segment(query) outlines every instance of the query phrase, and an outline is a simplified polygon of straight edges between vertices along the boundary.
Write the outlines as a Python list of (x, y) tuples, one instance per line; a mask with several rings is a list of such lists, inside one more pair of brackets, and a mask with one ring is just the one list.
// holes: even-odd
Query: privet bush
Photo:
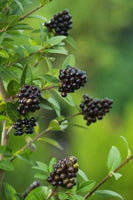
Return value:
[[(98, 120), (104, 119), (104, 117), (111, 109), (113, 104), (113, 100), (107, 98), (99, 99), (95, 99), (87, 94), (83, 94), (83, 99), (79, 100), (79, 105), (76, 112), (71, 116), (61, 116), (60, 111), (60, 103), (55, 99), (55, 95), (67, 102), (68, 106), (75, 106), (71, 94), (77, 92), (87, 83), (87, 76), (86, 72), (75, 67), (75, 60), (74, 56), (69, 54), (65, 47), (66, 43), (72, 46), (76, 45), (72, 38), (70, 29), (72, 28), (72, 16), (66, 8), (57, 14), (48, 22), (44, 16), (36, 15), (35, 12), (50, 2), (50, 0), (39, 0), (38, 7), (34, 8), (31, 12), (25, 14), (24, 9), (29, 5), (34, 7), (34, 1), (30, 0), (26, 1), (12, 0), (1, 0), (0, 3), (0, 95), (0, 122), (2, 127), (0, 153), (0, 191), (5, 190), (6, 200), (19, 200), (23, 199), (30, 200), (58, 199), (63, 200), (67, 199), (72, 200), (78, 200), (87, 199), (92, 195), (109, 196), (116, 197), (123, 199), (122, 195), (110, 190), (99, 190), (100, 186), (104, 184), (113, 175), (117, 181), (122, 175), (117, 171), (133, 158), (126, 139), (122, 137), (127, 146), (128, 154), (124, 162), (121, 162), (121, 157), (119, 151), (116, 147), (112, 146), (108, 158), (107, 165), (109, 172), (107, 176), (97, 185), (95, 181), (89, 180), (85, 173), (79, 168), (80, 164), (74, 155), (70, 155), (57, 161), (55, 157), (50, 160), (49, 165), (37, 160), (32, 167), (35, 171), (35, 180), (26, 191), (19, 193), (12, 186), (7, 183), (3, 184), (4, 180), (3, 176), (5, 172), (14, 170), (13, 161), (21, 157), (29, 151), (34, 152), (36, 149), (35, 144), (40, 138), (44, 138), (46, 133), (54, 131), (64, 131), (69, 125), (71, 118), (82, 115), (85, 121), (85, 124), (89, 126)], [(35, 118), (35, 112), (41, 108), (46, 109), (50, 112), (50, 110), (55, 110), (57, 116), (54, 120), (50, 121), (47, 129), (40, 133), (38, 131), (38, 118)], [(26, 137), (27, 134), (31, 135), (27, 143), (22, 147), (16, 151), (8, 148), (8, 143), (10, 138), (10, 134), (14, 134), (14, 141), (19, 137)], [(62, 54), (67, 56), (59, 70), (53, 68), (54, 54)], [(41, 61), (46, 62), (48, 68), (47, 72), (39, 75), (33, 73), (35, 68), (37, 69), (38, 65)], [(29, 24), (24, 21), (28, 18), (39, 19), (40, 25), (36, 30)], [(55, 146), (60, 147), (56, 141), (50, 139), (46, 141)], [(19, 38), (19, 46), (15, 40), (15, 37)], [(29, 36), (36, 34), (36, 37)]]

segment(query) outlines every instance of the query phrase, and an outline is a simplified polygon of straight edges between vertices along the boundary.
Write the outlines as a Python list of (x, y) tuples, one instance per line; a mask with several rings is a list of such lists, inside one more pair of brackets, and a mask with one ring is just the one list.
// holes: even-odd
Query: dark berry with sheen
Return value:
[(79, 166), (77, 162), (77, 158), (74, 156), (69, 156), (65, 158), (58, 161), (57, 162), (57, 163), (53, 165), (53, 172), (51, 172), (49, 178), (48, 176), (47, 180), (51, 185), (56, 186), (62, 186), (67, 188), (70, 189), (75, 185), (76, 185), (76, 183), (75, 178), (78, 171), (78, 168)]
[(67, 93), (73, 93), (76, 89), (77, 91), (80, 87), (84, 86), (87, 81), (87, 79), (86, 72), (76, 68), (69, 65), (64, 70), (60, 70), (59, 77), (60, 82), (59, 83), (59, 90), (61, 93), (62, 97), (66, 97), (67, 95)]
[(94, 123), (98, 120), (102, 120), (104, 115), (109, 112), (112, 107), (113, 101), (114, 100), (106, 98), (104, 99), (94, 99), (91, 97), (90, 97), (86, 94), (84, 95), (83, 96), (83, 100), (80, 104), (80, 107), (84, 116), (84, 119), (87, 121), (86, 124), (89, 125), (92, 123)]
[(34, 132), (34, 128), (36, 125), (36, 119), (33, 117), (29, 119), (26, 118), (22, 120), (22, 119), (17, 120), (17, 122), (13, 124), (13, 128), (15, 129), (14, 135), (19, 136), (23, 135), (24, 133), (28, 134), (32, 134)]
[(64, 10), (53, 16), (53, 17), (49, 22), (48, 24), (48, 22), (44, 23), (44, 27), (45, 25), (49, 30), (50, 31), (54, 30), (54, 35), (63, 35), (68, 36), (69, 34), (68, 32), (71, 28), (72, 30), (72, 16), (70, 15), (68, 10), (66, 9)]
[(20, 88), (20, 92), (17, 95), (18, 99), (19, 97), (19, 102), (20, 104), (17, 109), (20, 114), (25, 115), (30, 111), (30, 112), (34, 112), (39, 109), (40, 109), (39, 105), (40, 101), (39, 99), (40, 95), (40, 90), (35, 86), (31, 86), (27, 84), (23, 85), (21, 89)]

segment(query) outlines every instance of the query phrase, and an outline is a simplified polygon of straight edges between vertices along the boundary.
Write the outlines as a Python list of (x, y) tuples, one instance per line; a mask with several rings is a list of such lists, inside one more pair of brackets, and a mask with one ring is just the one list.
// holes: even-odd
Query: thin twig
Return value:
[(5, 90), (4, 84), (1, 76), (1, 72), (0, 74), (0, 92), (2, 96), (2, 99), (6, 102), (8, 102), (9, 99), (7, 94)]
[(59, 125), (60, 124), (65, 121), (68, 120), (69, 120), (77, 116), (82, 115), (82, 113), (77, 113), (73, 115), (67, 117), (61, 121), (59, 121)]
[(42, 89), (41, 90), (41, 91), (50, 90), (56, 87), (54, 86), (49, 86), (47, 87), (46, 87)]
[[(85, 199), (87, 199), (98, 189), (110, 178), (112, 177), (112, 175), (110, 172), (98, 185), (87, 194), (84, 198)], [(121, 164), (113, 171), (115, 173), (125, 165), (132, 159), (133, 159), (133, 155), (130, 156)]]
[(43, 5), (39, 5), (39, 6), (35, 8), (35, 9), (28, 13), (24, 16), (19, 19), (19, 21), (22, 21), (23, 20), (38, 10), (43, 7)]
[[(29, 143), (27, 143), (27, 144), (23, 146), (20, 150), (16, 151), (12, 158), (11, 157), (10, 162), (12, 162), (17, 156), (19, 154), (23, 152), (29, 147)], [(36, 136), (36, 137), (31, 140), (30, 139), (30, 144), (31, 144), (37, 140), (39, 139), (37, 138), (39, 138), (50, 131), (50, 130), (48, 127), (46, 130), (41, 133), (37, 135)]]
[(51, 190), (50, 194), (48, 195), (47, 200), (51, 198), (55, 193), (58, 187), (57, 185), (55, 188)]

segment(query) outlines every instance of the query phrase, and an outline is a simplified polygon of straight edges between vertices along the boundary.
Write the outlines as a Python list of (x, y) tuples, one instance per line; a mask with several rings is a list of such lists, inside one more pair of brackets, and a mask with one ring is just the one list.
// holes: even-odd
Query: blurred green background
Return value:
[[(88, 129), (83, 129), (71, 126), (63, 133), (58, 132), (48, 135), (52, 138), (56, 138), (64, 148), (64, 151), (60, 151), (44, 143), (38, 142), (37, 147), (37, 151), (32, 155), (33, 160), (39, 160), (48, 163), (53, 155), (59, 159), (67, 155), (75, 155), (78, 159), (79, 164), (81, 169), (88, 175), (89, 179), (99, 181), (108, 173), (106, 165), (108, 153), (112, 145), (116, 146), (120, 149), (123, 161), (125, 159), (127, 154), (125, 145), (123, 141), (120, 137), (122, 135), (127, 139), (132, 150), (133, 150), (133, 124), (132, 120), (133, 112), (133, 32), (133, 0), (124, 1), (126, 0), (95, 0), (91, 1), (85, 0), (84, 1), (78, 0), (74, 1), (70, 0), (64, 1), (58, 0), (54, 0), (35, 14), (44, 15), (49, 21), (55, 13), (57, 13), (65, 8), (68, 8), (73, 17), (73, 28), (71, 31), (71, 35), (75, 40), (77, 44), (77, 49), (73, 49), (69, 46), (66, 46), (68, 50), (76, 56), (76, 68), (84, 69), (87, 73), (88, 79), (86, 86), (73, 94), (75, 104), (79, 105), (83, 94), (87, 93), (91, 96), (101, 98), (108, 97), (114, 99), (114, 105), (112, 111), (103, 120), (91, 125)], [(14, 186), (18, 192), (22, 192), (30, 185), (33, 180), (34, 171), (31, 168), (31, 166), (18, 159), (14, 160), (15, 170), (16, 171), (5, 174), (5, 181)], [(133, 195), (132, 189), (133, 181), (133, 162), (131, 162), (119, 171), (124, 175), (117, 182), (113, 178), (104, 184), (100, 189), (108, 189), (113, 190), (119, 193), (127, 200), (131, 200)], [(19, 148), (25, 143), (21, 138), (15, 138), (11, 135), (10, 146), (17, 150)], [(55, 112), (43, 112), (44, 118), (39, 122), (42, 123), (46, 122), (46, 126), (51, 118), (55, 118)], [(69, 115), (76, 111), (62, 103), (62, 114)], [(31, 26), (38, 28), (43, 21), (27, 19), (26, 22), (30, 22)], [(54, 65), (56, 67), (60, 69), (65, 56), (58, 56)], [(72, 122), (85, 126), (85, 122), (82, 118), (82, 116), (77, 116)], [(94, 196), (89, 199), (101, 200), (102, 198)], [(33, 9), (33, 6), (26, 8), (25, 13)], [(42, 66), (39, 66), (41, 70), (46, 67), (44, 63)], [(35, 1), (34, 8), (39, 4)], [(104, 198), (110, 200), (113, 198)]]

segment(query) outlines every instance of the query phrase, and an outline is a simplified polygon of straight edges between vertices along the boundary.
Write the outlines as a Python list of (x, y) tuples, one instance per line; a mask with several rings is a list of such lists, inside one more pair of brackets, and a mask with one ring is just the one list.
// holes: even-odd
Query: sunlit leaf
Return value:
[(125, 199), (119, 194), (113, 191), (109, 190), (98, 190), (94, 193), (97, 195), (103, 197), (117, 197), (123, 200)]
[(61, 150), (63, 150), (63, 149), (57, 141), (50, 138), (44, 137), (43, 138), (39, 138), (38, 140), (43, 141)]
[(0, 160), (0, 169), (7, 171), (13, 171), (14, 169), (14, 167), (10, 161), (6, 160), (2, 160), (1, 162)]
[(114, 146), (113, 145), (110, 151), (108, 156), (107, 165), (109, 170), (112, 171), (116, 168), (118, 167), (118, 166), (121, 162), (121, 158), (119, 150)]
[(72, 55), (67, 56), (67, 57), (64, 62), (62, 68), (63, 69), (64, 69), (69, 65), (71, 65), (73, 68), (75, 65), (75, 59), (74, 55), (70, 54)]

